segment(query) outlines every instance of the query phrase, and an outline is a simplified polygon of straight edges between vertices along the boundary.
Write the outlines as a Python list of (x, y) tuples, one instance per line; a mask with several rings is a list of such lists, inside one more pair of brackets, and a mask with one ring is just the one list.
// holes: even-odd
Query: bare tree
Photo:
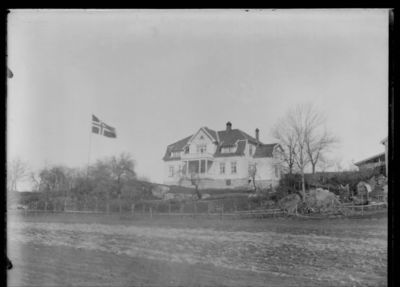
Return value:
[(190, 167), (187, 165), (185, 165), (180, 167), (178, 171), (176, 171), (176, 176), (178, 176), (178, 185), (181, 185), (180, 186), (185, 182), (190, 182), (191, 185), (195, 187), (195, 190), (194, 194), (198, 199), (202, 199), (202, 195), (199, 189), (199, 187), (202, 181), (202, 179), (199, 174), (200, 168), (199, 166), (198, 169), (194, 166)]
[(311, 164), (313, 173), (315, 173), (316, 165), (323, 159), (323, 155), (336, 140), (333, 136), (328, 133), (325, 128), (325, 119), (309, 104), (304, 105), (298, 105), (288, 111), (287, 115), (273, 128), (273, 134), (281, 143), (284, 149), (284, 157), (289, 169), (289, 173), (292, 173), (294, 167), (296, 166), (301, 174), (302, 184), (302, 191), (305, 192), (305, 180), (304, 175), (306, 167)]
[(305, 192), (305, 169), (309, 163), (309, 159), (307, 153), (307, 137), (309, 129), (309, 122), (311, 121), (310, 117), (312, 116), (308, 107), (303, 105), (299, 105), (289, 111), (287, 115), (287, 122), (289, 127), (289, 132), (294, 135), (295, 144), (293, 150), (294, 157), (294, 161), (299, 169), (301, 175), (302, 191)]
[(121, 202), (123, 188), (126, 186), (129, 181), (136, 179), (136, 174), (134, 170), (135, 163), (131, 156), (127, 153), (123, 153), (118, 156), (114, 156), (102, 160), (98, 160), (90, 169), (90, 177), (92, 178), (94, 186), (92, 192), (95, 195), (96, 199), (101, 198), (105, 198), (107, 203), (107, 211), (109, 208), (109, 202), (112, 197), (117, 197), (121, 208), (122, 200)]
[(35, 172), (31, 172), (29, 176), (30, 176), (30, 180), (32, 184), (32, 190), (37, 192), (38, 190), (39, 192), (41, 184), (41, 180), (40, 176), (38, 176)]
[(250, 179), (248, 180), (252, 182), (254, 191), (257, 191), (256, 181), (257, 169), (257, 164), (255, 163), (250, 165), (249, 166), (248, 171), (249, 177)]
[(7, 170), (7, 186), (10, 191), (16, 191), (18, 183), (29, 175), (28, 171), (28, 167), (27, 163), (18, 158), (14, 158), (11, 162), (8, 163)]
[(323, 155), (320, 155), (319, 158), (317, 165), (318, 169), (322, 172), (324, 172), (328, 171), (328, 170), (333, 168), (335, 164), (333, 160), (328, 158)]
[(134, 162), (132, 158), (129, 154), (125, 153), (121, 153), (118, 157), (113, 156), (110, 161), (111, 167), (112, 176), (116, 182), (116, 193), (118, 197), (119, 205), (119, 209), (121, 213), (122, 207), (122, 203), (121, 199), (122, 195), (122, 190), (127, 180), (131, 179), (136, 178), (136, 174), (134, 170)]
[(312, 173), (315, 174), (316, 168), (319, 161), (323, 160), (323, 153), (329, 150), (338, 140), (331, 134), (327, 130), (325, 126), (326, 120), (323, 116), (310, 105), (306, 105), (301, 108), (305, 110), (305, 141), (307, 154), (312, 168)]
[(283, 149), (278, 151), (282, 154), (283, 161), (286, 165), (287, 173), (292, 174), (294, 170), (295, 160), (296, 136), (293, 129), (289, 126), (289, 122), (285, 119), (280, 119), (273, 129), (273, 136), (278, 139)]
[(199, 186), (201, 182), (201, 180), (198, 173), (194, 172), (190, 172), (190, 180), (192, 184), (195, 188), (195, 193), (198, 199), (201, 199), (202, 197), (202, 196), (199, 190)]

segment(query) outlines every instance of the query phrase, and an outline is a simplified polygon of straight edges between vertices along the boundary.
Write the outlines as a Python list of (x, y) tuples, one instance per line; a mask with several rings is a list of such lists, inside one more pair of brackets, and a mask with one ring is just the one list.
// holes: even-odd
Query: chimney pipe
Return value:
[(260, 129), (256, 128), (255, 132), (256, 142), (257, 140), (257, 145), (259, 145), (260, 144), (259, 139), (259, 130)]
[(226, 131), (230, 131), (232, 126), (232, 123), (228, 121), (226, 124)]

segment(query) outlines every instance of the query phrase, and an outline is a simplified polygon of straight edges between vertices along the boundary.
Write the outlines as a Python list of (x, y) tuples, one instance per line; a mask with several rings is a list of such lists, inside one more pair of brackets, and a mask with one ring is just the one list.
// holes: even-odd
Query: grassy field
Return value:
[(187, 217), (169, 218), (141, 218), (121, 219), (117, 216), (52, 214), (35, 216), (8, 215), (8, 253), (15, 267), (8, 272), (8, 286), (235, 286), (386, 286), (387, 252), (387, 217), (383, 216), (361, 219), (338, 219), (310, 220), (291, 218), (248, 219), (244, 220), (196, 219)]

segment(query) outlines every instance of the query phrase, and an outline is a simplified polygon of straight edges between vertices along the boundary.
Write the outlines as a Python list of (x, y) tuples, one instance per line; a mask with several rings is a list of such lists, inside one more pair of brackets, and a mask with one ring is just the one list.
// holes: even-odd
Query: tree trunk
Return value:
[(311, 163), (312, 165), (312, 174), (315, 174), (316, 167), (316, 163)]
[(304, 170), (301, 171), (301, 175), (302, 183), (301, 181), (302, 185), (302, 190), (304, 194), (305, 192), (305, 181)]
[(122, 210), (122, 206), (121, 197), (119, 194), (118, 198), (119, 204), (119, 214), (121, 215)]

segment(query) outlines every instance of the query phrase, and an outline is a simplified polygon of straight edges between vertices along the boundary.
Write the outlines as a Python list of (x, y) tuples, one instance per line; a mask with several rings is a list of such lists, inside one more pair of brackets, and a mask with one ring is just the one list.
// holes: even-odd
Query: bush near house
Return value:
[[(382, 171), (379, 167), (374, 169), (357, 171), (329, 172), (318, 172), (314, 174), (305, 174), (305, 181), (306, 189), (317, 188), (321, 188), (326, 189), (342, 197), (342, 196), (345, 191), (340, 187), (349, 184), (350, 193), (356, 194), (357, 188), (357, 184), (362, 181), (369, 182), (373, 177), (377, 178), (382, 175)], [(272, 196), (274, 200), (278, 200), (283, 197), (296, 191), (301, 189), (301, 177), (297, 174), (286, 174), (281, 179), (276, 193)], [(348, 194), (342, 198), (348, 197)]]

